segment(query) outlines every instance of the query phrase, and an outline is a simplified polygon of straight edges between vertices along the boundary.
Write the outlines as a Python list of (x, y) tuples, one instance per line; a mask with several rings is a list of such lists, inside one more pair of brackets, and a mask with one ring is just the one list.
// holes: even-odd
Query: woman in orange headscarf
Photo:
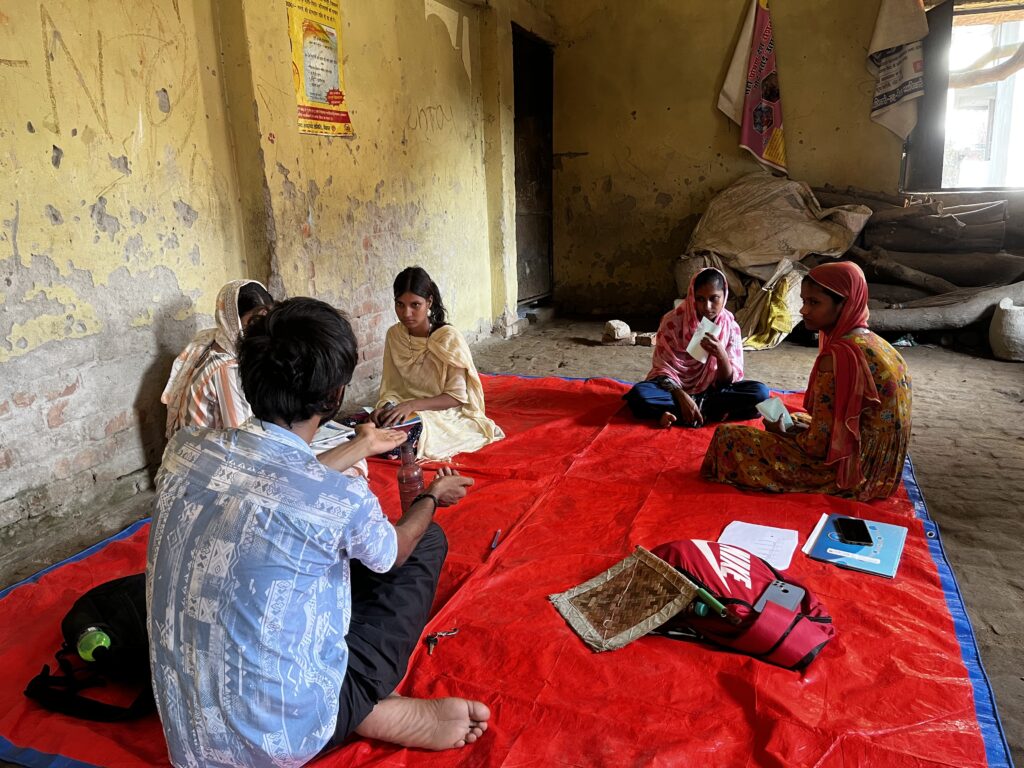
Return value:
[(807, 413), (794, 414), (794, 426), (784, 432), (779, 422), (765, 422), (765, 430), (728, 424), (717, 429), (700, 470), (704, 478), (752, 489), (782, 492), (812, 492), (851, 496), (861, 500), (887, 497), (897, 488), (906, 456), (911, 424), (911, 379), (905, 362), (893, 347), (868, 329), (867, 286), (862, 270), (850, 262), (834, 262), (815, 267), (803, 281), (801, 314), (808, 329), (819, 333), (819, 354), (813, 366), (804, 400)]

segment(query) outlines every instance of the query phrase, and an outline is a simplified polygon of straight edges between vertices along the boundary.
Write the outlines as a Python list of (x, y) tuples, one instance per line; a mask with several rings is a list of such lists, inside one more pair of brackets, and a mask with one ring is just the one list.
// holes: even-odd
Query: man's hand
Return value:
[(474, 479), (461, 476), (456, 470), (450, 467), (441, 467), (437, 472), (427, 491), (438, 499), (438, 505), (444, 507), (453, 505), (466, 496), (468, 487), (474, 484)]
[(699, 408), (693, 399), (684, 390), (680, 389), (673, 392), (673, 395), (680, 408), (683, 423), (698, 426), (703, 426), (704, 420)]
[(377, 420), (378, 425), (384, 427), (391, 427), (403, 423), (411, 418), (416, 411), (416, 401), (412, 400), (398, 405), (383, 412), (379, 420)]
[(365, 422), (354, 427), (356, 434), (354, 440), (360, 444), (364, 453), (364, 458), (390, 452), (406, 441), (407, 435), (404, 431), (379, 428), (372, 422)]

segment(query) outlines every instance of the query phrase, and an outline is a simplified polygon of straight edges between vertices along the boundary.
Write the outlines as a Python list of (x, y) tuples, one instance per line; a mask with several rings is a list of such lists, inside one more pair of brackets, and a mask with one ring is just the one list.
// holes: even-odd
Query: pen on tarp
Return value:
[(492, 539), (489, 550), (487, 554), (487, 558), (495, 550), (499, 543), (500, 538), (502, 533), (502, 529), (497, 529)]

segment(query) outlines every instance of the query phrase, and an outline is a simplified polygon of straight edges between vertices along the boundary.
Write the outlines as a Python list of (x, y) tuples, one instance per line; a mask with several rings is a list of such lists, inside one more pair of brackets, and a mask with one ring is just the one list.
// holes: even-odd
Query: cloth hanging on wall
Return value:
[(740, 146), (750, 151), (762, 164), (787, 174), (780, 90), (776, 65), (775, 44), (768, 0), (752, 0), (718, 100), (718, 108), (740, 126)]
[(924, 94), (924, 58), (921, 40), (928, 34), (928, 25), (923, 0), (882, 0), (868, 51), (867, 70), (877, 78), (871, 109), (871, 119), (905, 140), (917, 123), (917, 100)]

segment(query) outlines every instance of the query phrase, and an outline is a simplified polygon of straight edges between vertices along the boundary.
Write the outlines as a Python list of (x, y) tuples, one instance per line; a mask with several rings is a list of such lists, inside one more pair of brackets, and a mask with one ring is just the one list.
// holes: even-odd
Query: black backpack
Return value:
[[(79, 597), (60, 623), (64, 644), (55, 656), (61, 675), (51, 674), (49, 664), (30, 681), (24, 694), (47, 709), (82, 719), (104, 722), (113, 722), (139, 718), (155, 709), (151, 682), (146, 615), (145, 574), (135, 574), (101, 584)], [(133, 703), (126, 708), (79, 695), (85, 689), (106, 685), (110, 681), (142, 689)]]

